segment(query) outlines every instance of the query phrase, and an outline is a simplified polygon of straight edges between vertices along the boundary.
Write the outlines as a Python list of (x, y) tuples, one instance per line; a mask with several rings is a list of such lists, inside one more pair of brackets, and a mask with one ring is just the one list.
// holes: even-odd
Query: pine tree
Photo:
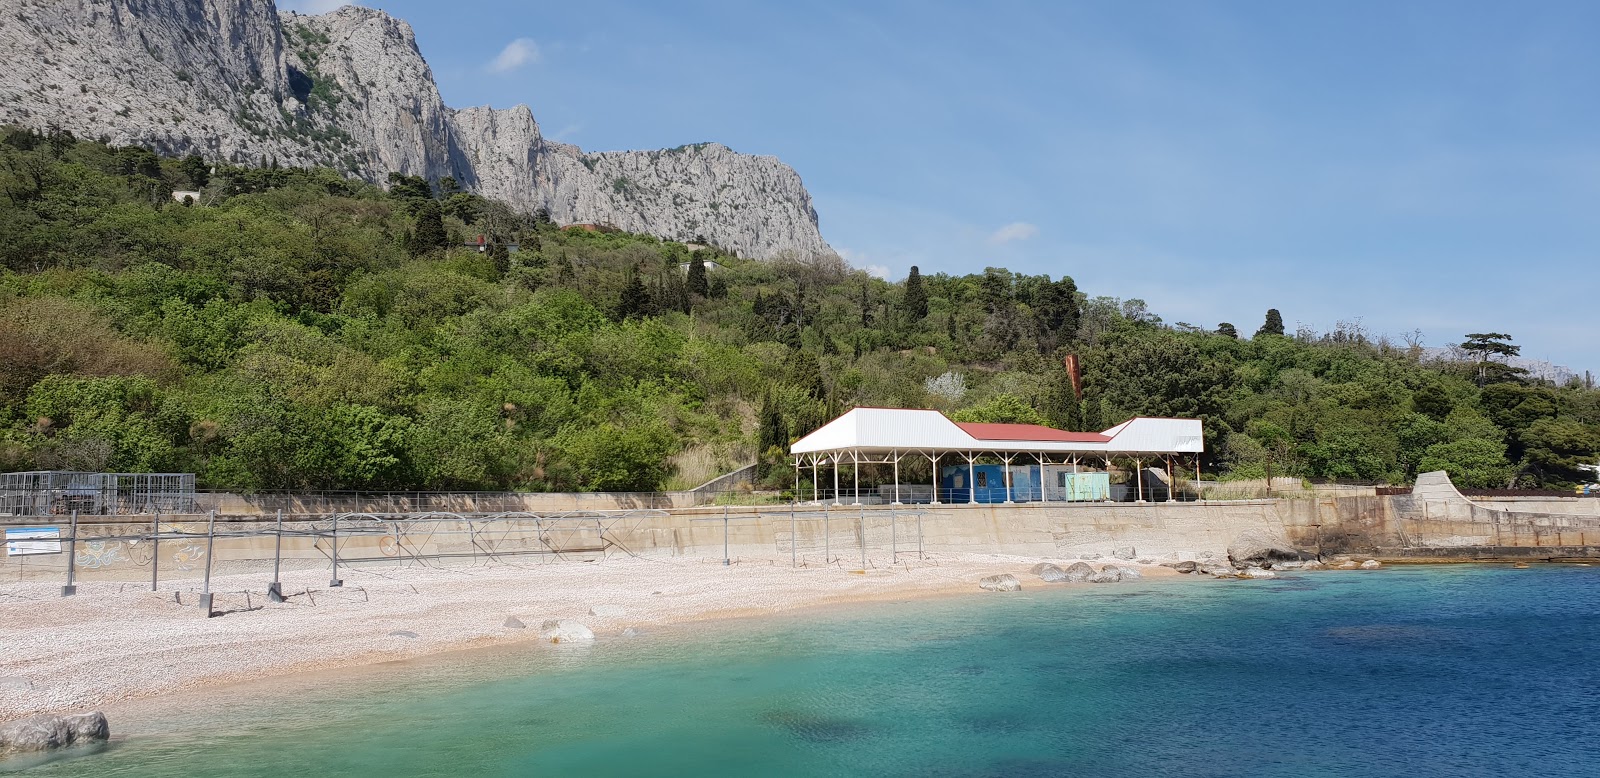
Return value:
[(709, 297), (710, 288), (708, 283), (707, 270), (702, 253), (697, 251), (693, 254), (688, 266), (687, 277), (687, 289), (690, 294), (703, 298)]
[(902, 310), (910, 321), (917, 322), (925, 318), (928, 312), (928, 298), (917, 266), (911, 266), (906, 282), (902, 302)]
[(729, 291), (728, 284), (720, 274), (712, 278), (709, 288), (708, 295), (711, 299), (726, 299)]
[(1233, 324), (1227, 322), (1223, 322), (1218, 325), (1217, 334), (1227, 337), (1237, 339), (1238, 335), (1236, 328)]
[(628, 280), (621, 294), (617, 308), (616, 319), (623, 320), (645, 316), (652, 307), (652, 302), (649, 292), (637, 271), (633, 270), (629, 272)]
[(1258, 337), (1265, 334), (1272, 335), (1284, 335), (1284, 325), (1282, 317), (1279, 311), (1274, 308), (1267, 311), (1263, 326), (1257, 331), (1256, 336)]

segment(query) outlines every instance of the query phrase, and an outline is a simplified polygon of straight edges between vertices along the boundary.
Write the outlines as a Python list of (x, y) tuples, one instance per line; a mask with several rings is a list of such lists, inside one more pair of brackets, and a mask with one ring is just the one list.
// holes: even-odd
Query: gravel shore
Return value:
[[(344, 587), (330, 589), (327, 569), (291, 571), (283, 575), (284, 604), (268, 602), (263, 575), (220, 575), (212, 581), (217, 618), (203, 618), (195, 590), (150, 592), (137, 583), (87, 583), (75, 597), (59, 597), (59, 584), (6, 582), (0, 590), (0, 722), (34, 713), (78, 710), (196, 687), (373, 663), (514, 641), (539, 640), (539, 624), (550, 619), (574, 619), (603, 637), (631, 627), (772, 613), (814, 605), (977, 592), (979, 578), (999, 573), (1016, 573), (1026, 588), (1048, 586), (1026, 571), (1040, 559), (986, 555), (930, 555), (924, 560), (864, 571), (833, 567), (791, 568), (786, 560), (745, 560), (725, 568), (719, 560), (628, 558), (521, 566), (377, 568), (341, 569)], [(1119, 563), (1154, 575), (1171, 574), (1170, 569)], [(525, 628), (506, 627), (508, 617), (527, 624)]]

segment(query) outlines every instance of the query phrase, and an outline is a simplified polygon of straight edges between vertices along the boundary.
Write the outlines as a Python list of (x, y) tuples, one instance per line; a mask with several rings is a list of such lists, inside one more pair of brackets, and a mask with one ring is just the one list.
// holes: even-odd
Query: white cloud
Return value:
[(526, 64), (538, 62), (540, 57), (539, 49), (534, 41), (528, 38), (519, 38), (510, 42), (487, 67), (490, 72), (499, 73), (506, 73), (514, 70)]
[(1024, 222), (1013, 222), (1000, 228), (990, 235), (989, 242), (1000, 244), (1028, 239), (1034, 237), (1038, 232), (1037, 226)]
[(889, 280), (890, 269), (885, 265), (871, 263), (868, 255), (862, 252), (840, 247), (836, 252), (847, 264), (856, 269), (862, 270), (870, 275), (881, 279)]
[(333, 11), (345, 5), (354, 5), (359, 3), (353, 3), (348, 0), (282, 0), (278, 5), (285, 10), (289, 10), (307, 14), (321, 14)]

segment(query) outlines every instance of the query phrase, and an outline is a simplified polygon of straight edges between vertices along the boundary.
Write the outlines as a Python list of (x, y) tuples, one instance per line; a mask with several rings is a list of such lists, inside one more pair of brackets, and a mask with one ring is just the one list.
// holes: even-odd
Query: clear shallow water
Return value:
[(103, 751), (29, 768), (26, 775), (184, 776), (683, 775), (1057, 776), (1062, 775), (1308, 776), (1600, 775), (1600, 567), (1493, 568), (1456, 566), (1324, 574), (1257, 582), (1190, 581), (1047, 589), (1038, 584), (1020, 593), (859, 608), (663, 631), (577, 650), (536, 647), (469, 653), (227, 696), (199, 694), (112, 723), (127, 736)]

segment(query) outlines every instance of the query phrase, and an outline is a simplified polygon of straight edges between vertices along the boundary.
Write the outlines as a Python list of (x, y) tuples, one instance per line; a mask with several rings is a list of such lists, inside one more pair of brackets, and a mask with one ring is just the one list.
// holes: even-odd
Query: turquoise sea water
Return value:
[(1189, 581), (1046, 588), (929, 602), (889, 603), (608, 638), (588, 649), (537, 646), (458, 654), (338, 676), (178, 698), (112, 723), (124, 736), (99, 752), (32, 767), (26, 774), (119, 776), (454, 775), (1311, 776), (1600, 775), (1600, 567), (1548, 566), (1530, 569), (1456, 566), (1331, 573), (1253, 582)]

